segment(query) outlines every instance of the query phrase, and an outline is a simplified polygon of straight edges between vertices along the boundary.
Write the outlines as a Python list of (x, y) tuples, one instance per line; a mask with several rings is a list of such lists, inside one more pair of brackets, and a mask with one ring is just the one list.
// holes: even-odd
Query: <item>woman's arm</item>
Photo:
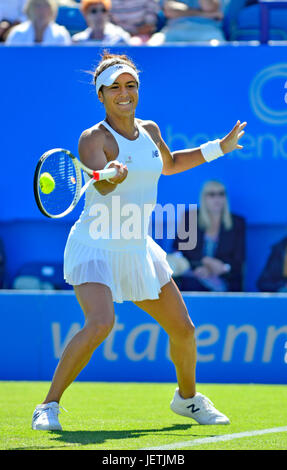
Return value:
[[(163, 161), (163, 167), (162, 174), (167, 175), (171, 175), (189, 170), (206, 162), (200, 147), (191, 149), (182, 150), (171, 152), (162, 138), (159, 127), (153, 121), (147, 121), (145, 126), (158, 147), (160, 149)], [(236, 149), (242, 149), (243, 147), (238, 144), (239, 139), (243, 136), (244, 132), (243, 130), (247, 123), (241, 123), (238, 121), (232, 130), (222, 139), (220, 139), (220, 147), (223, 154), (229, 153)]]
[[(108, 160), (104, 150), (105, 146), (105, 133), (100, 129), (92, 128), (83, 132), (79, 140), (79, 144), (78, 148), (81, 161), (89, 168), (93, 170), (102, 170), (109, 161), (114, 159), (112, 158)], [(126, 177), (128, 172), (127, 167), (116, 161), (109, 166), (114, 167), (118, 169), (118, 174), (109, 180), (112, 182), (105, 181), (101, 181), (94, 183), (94, 187), (98, 190), (100, 194), (105, 195), (113, 191), (117, 185), (123, 182)]]
[(222, 16), (219, 6), (219, 0), (199, 0), (199, 4), (200, 8), (189, 8), (187, 4), (183, 2), (179, 1), (170, 1), (165, 2), (163, 6), (163, 11), (165, 16), (169, 19), (173, 19), (185, 17), (201, 17), (214, 18), (216, 19)]
[(199, 3), (202, 10), (206, 12), (216, 12), (220, 10), (220, 4), (219, 0), (199, 0)]

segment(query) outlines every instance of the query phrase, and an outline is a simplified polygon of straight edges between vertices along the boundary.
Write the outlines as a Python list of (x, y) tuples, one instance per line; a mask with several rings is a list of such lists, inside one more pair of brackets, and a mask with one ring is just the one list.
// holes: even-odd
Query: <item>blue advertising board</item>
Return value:
[[(184, 299), (196, 329), (198, 362), (197, 367), (197, 381), (203, 383), (260, 383), (287, 384), (287, 321), (286, 314), (287, 294), (186, 294)], [(83, 327), (83, 316), (73, 292), (20, 292), (3, 291), (0, 295), (1, 327), (0, 340), (0, 380), (51, 380), (58, 361), (67, 343)], [(169, 356), (168, 336), (162, 328), (148, 315), (130, 302), (115, 305), (116, 322), (111, 333), (95, 352), (89, 364), (80, 374), (77, 380), (91, 381), (177, 382), (174, 367)]]
[[(252, 224), (287, 224), (285, 183), (287, 150), (287, 84), (286, 46), (263, 47), (259, 46), (227, 45), (213, 47), (187, 46), (183, 47), (114, 47), (112, 52), (128, 54), (135, 62), (141, 72), (140, 98), (136, 117), (154, 120), (160, 127), (163, 136), (171, 150), (194, 147), (207, 140), (222, 137), (229, 132), (238, 119), (249, 123), (242, 141), (244, 150), (233, 152), (229, 157), (178, 175), (161, 177), (158, 194), (159, 203), (197, 203), (200, 189), (204, 181), (211, 178), (219, 179), (226, 183), (232, 210), (242, 215)], [(23, 219), (44, 219), (35, 206), (33, 194), (33, 173), (37, 160), (44, 151), (54, 147), (68, 148), (77, 155), (78, 138), (82, 131), (104, 118), (104, 110), (97, 98), (90, 73), (100, 58), (101, 49), (97, 47), (9, 47), (1, 46), (0, 51), (2, 70), (0, 81), (3, 116), (1, 127), (2, 167), (5, 174), (13, 174), (16, 166), (22, 182), (11, 193), (9, 177), (2, 181), (1, 194), (9, 194), (9, 203), (1, 197), (0, 220)], [(66, 220), (73, 221), (79, 213), (74, 212)]]

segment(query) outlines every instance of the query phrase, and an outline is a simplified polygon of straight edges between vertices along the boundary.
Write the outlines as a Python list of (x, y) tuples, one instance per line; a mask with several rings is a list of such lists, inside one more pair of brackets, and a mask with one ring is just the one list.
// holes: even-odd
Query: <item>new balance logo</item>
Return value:
[(191, 408), (191, 413), (196, 413), (194, 412), (200, 411), (200, 408), (195, 408), (195, 405), (193, 404), (190, 405), (186, 407), (189, 408)]
[(159, 157), (159, 151), (158, 150), (154, 150), (153, 152), (152, 150), (152, 157), (155, 158)]

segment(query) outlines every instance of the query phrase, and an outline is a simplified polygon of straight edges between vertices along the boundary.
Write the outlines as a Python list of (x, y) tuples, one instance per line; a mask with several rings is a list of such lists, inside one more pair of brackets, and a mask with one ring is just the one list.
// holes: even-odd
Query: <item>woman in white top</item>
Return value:
[[(238, 123), (226, 137), (203, 145), (199, 148), (178, 151), (171, 153), (161, 136), (158, 126), (153, 122), (134, 118), (138, 101), (139, 79), (135, 65), (125, 56), (105, 54), (98, 66), (94, 76), (97, 94), (106, 111), (105, 120), (84, 131), (79, 140), (79, 155), (84, 164), (94, 170), (110, 166), (117, 168), (117, 175), (108, 181), (96, 182), (87, 195), (84, 209), (79, 219), (71, 229), (65, 250), (64, 261), (65, 279), (73, 285), (78, 300), (85, 315), (85, 324), (82, 330), (76, 334), (66, 348), (56, 370), (49, 392), (42, 404), (37, 406), (33, 416), (32, 429), (62, 429), (58, 419), (60, 398), (65, 390), (75, 379), (90, 359), (94, 351), (110, 333), (114, 323), (114, 301), (130, 300), (153, 317), (162, 326), (169, 336), (170, 344), (170, 355), (176, 370), (178, 385), (170, 408), (178, 414), (191, 417), (201, 424), (228, 424), (228, 418), (214, 408), (208, 399), (196, 391), (195, 375), (196, 359), (195, 328), (189, 316), (182, 297), (171, 276), (172, 272), (166, 260), (166, 254), (147, 234), (147, 220), (156, 201), (157, 185), (160, 174), (170, 175), (190, 169), (240, 147), (238, 143), (246, 123)], [(130, 230), (119, 220), (119, 214), (122, 209), (127, 216), (132, 207), (137, 215), (134, 223), (136, 236), (130, 238)], [(101, 225), (98, 219), (100, 209), (102, 213)]]
[(58, 6), (56, 0), (28, 0), (24, 8), (24, 12), (27, 16), (28, 20), (14, 27), (10, 32), (5, 42), (6, 45), (32, 45), (36, 44), (49, 45), (70, 45), (72, 41), (69, 33), (65, 27), (57, 24), (55, 21), (58, 11)]

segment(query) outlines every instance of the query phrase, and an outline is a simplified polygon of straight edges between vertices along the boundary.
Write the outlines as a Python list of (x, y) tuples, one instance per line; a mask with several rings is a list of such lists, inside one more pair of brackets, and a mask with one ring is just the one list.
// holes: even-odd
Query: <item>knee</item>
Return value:
[(111, 331), (114, 325), (114, 320), (115, 322), (114, 316), (110, 316), (102, 319), (95, 320), (91, 320), (87, 321), (84, 327), (86, 331), (87, 342), (91, 348), (96, 348), (99, 344), (105, 340)]
[(187, 325), (186, 324), (184, 330), (182, 334), (182, 337), (183, 341), (189, 341), (187, 342), (193, 341), (191, 342), (195, 341), (195, 327), (191, 320), (190, 321)]
[(187, 319), (188, 320), (183, 321), (175, 327), (173, 334), (170, 337), (171, 342), (184, 346), (185, 344), (189, 344), (195, 342), (195, 327), (191, 320)]

